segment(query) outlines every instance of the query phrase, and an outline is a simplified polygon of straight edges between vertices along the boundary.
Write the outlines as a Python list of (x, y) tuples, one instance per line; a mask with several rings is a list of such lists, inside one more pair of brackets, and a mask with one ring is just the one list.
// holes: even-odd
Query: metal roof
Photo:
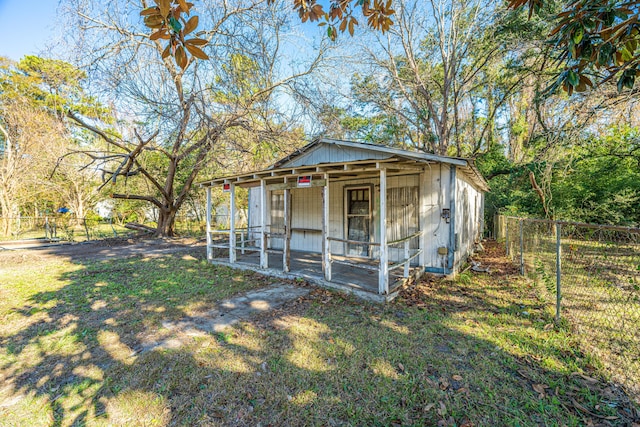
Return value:
[[(248, 182), (270, 177), (311, 173), (307, 170), (313, 167), (318, 174), (321, 166), (328, 167), (349, 164), (370, 163), (375, 162), (377, 167), (381, 164), (389, 165), (391, 160), (407, 161), (414, 163), (440, 163), (454, 165), (461, 168), (478, 187), (485, 191), (490, 190), (487, 183), (475, 166), (472, 159), (444, 156), (395, 148), (368, 143), (322, 138), (314, 141), (286, 156), (267, 168), (259, 171), (248, 172), (211, 179), (200, 182), (200, 186), (212, 186), (227, 182)], [(312, 157), (313, 151), (321, 153)], [(340, 148), (337, 152), (332, 148)]]

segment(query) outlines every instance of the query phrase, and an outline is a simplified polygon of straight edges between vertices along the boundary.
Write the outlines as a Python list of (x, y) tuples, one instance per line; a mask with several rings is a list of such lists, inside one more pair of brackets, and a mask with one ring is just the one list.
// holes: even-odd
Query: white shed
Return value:
[[(488, 190), (487, 184), (471, 160), (397, 149), (378, 145), (320, 138), (264, 170), (218, 178), (200, 184), (208, 189), (207, 252), (209, 261), (283, 277), (302, 277), (315, 283), (352, 292), (373, 300), (390, 300), (407, 276), (424, 272), (447, 274), (455, 272), (471, 253), (483, 230), (484, 192)], [(211, 186), (223, 186), (230, 195), (230, 210), (235, 211), (235, 190), (237, 186), (248, 187), (249, 203), (248, 226), (239, 230), (232, 221), (228, 230), (211, 230)], [(224, 259), (214, 257), (215, 249), (227, 249)]]

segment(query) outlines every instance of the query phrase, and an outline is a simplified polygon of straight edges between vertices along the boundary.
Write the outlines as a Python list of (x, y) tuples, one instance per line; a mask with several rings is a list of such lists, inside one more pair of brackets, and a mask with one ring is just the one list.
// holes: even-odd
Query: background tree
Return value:
[(48, 191), (47, 180), (58, 157), (63, 155), (70, 139), (64, 121), (64, 108), (73, 108), (82, 112), (87, 117), (97, 117), (105, 111), (90, 97), (86, 96), (79, 83), (84, 74), (66, 62), (30, 56), (26, 56), (18, 64), (2, 58), (0, 66), (0, 148), (0, 208), (3, 219), (3, 234), (8, 235), (11, 231), (11, 218), (24, 213), (25, 207), (30, 206), (34, 208), (33, 214), (37, 214), (38, 206), (50, 205), (59, 201)]

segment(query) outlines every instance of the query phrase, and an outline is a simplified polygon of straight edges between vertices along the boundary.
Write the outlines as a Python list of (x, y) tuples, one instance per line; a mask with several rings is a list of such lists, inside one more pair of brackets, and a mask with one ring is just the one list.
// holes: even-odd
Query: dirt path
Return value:
[(101, 260), (124, 258), (140, 255), (150, 256), (202, 248), (203, 252), (205, 243), (194, 239), (179, 238), (181, 239), (109, 239), (73, 244), (63, 244), (24, 248), (12, 248), (8, 247), (0, 251), (0, 265), (18, 262), (23, 263), (33, 260), (63, 260), (70, 261)]

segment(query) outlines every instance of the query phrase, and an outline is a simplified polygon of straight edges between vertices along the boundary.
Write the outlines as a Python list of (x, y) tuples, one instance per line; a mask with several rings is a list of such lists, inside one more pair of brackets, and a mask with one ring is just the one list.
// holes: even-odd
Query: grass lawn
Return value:
[(373, 305), (323, 289), (215, 335), (181, 337), (182, 347), (142, 351), (145, 342), (167, 334), (162, 322), (206, 312), (215, 301), (273, 283), (272, 279), (210, 265), (202, 260), (204, 249), (164, 255), (104, 261), (65, 261), (18, 256), (0, 260), (0, 426), (126, 425), (131, 426), (198, 425), (252, 426), (360, 425), (527, 426), (629, 425), (640, 421), (637, 410), (620, 388), (606, 382), (607, 374), (599, 360), (579, 350), (578, 340), (567, 330), (554, 328), (547, 307), (533, 283), (517, 276), (508, 262), (490, 247), (482, 261), (502, 270), (490, 275), (461, 274), (456, 281), (428, 279), (408, 288), (400, 299), (385, 306)]

